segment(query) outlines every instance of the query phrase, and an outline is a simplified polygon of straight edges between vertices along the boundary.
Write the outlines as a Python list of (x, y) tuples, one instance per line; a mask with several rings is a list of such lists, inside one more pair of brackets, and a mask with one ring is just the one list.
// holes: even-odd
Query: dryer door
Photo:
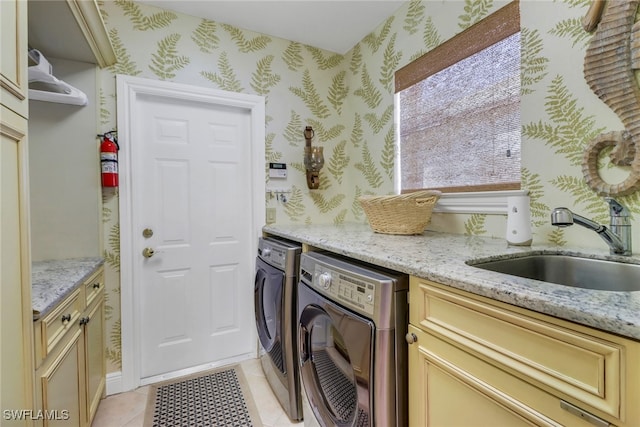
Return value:
[(261, 344), (281, 373), (285, 374), (285, 367), (283, 362), (282, 337), (282, 327), (283, 305), (285, 278), (284, 272), (269, 265), (258, 258), (256, 261), (256, 270), (254, 290), (254, 299), (256, 326), (258, 334)]
[(375, 329), (372, 322), (329, 301), (300, 282), (299, 289), (299, 321), (301, 373), (303, 385), (316, 418), (324, 425), (349, 426), (368, 426), (373, 397), (370, 390), (373, 356), (371, 351)]

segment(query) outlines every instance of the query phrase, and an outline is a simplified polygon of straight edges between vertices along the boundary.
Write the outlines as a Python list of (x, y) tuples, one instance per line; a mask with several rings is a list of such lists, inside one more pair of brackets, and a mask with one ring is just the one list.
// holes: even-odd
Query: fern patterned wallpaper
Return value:
[[(101, 8), (119, 63), (101, 72), (101, 130), (106, 131), (115, 127), (115, 74), (125, 74), (266, 96), (266, 161), (286, 162), (291, 170), (285, 186), (293, 188), (286, 204), (269, 198), (266, 205), (277, 209), (277, 223), (335, 223), (367, 221), (356, 200), (359, 195), (392, 193), (393, 189), (394, 137), (393, 75), (396, 70), (506, 4), (487, 0), (409, 1), (344, 56), (200, 18), (178, 14), (124, 0), (101, 2)], [(582, 64), (589, 35), (581, 30), (580, 20), (588, 8), (589, 0), (521, 1), (522, 53), (522, 183), (531, 195), (534, 242), (599, 247), (605, 244), (595, 235), (577, 227), (561, 230), (549, 226), (550, 209), (563, 205), (604, 223), (608, 220), (606, 204), (584, 184), (580, 166), (581, 152), (589, 139), (604, 130), (620, 130), (621, 122), (588, 88), (582, 75)], [(121, 370), (118, 196), (112, 194), (104, 194), (104, 222), (108, 301), (107, 321), (109, 373)], [(430, 230), (504, 238), (506, 216), (434, 214)], [(325, 166), (321, 172), (321, 188), (312, 192), (307, 189), (302, 161), (303, 142), (302, 129), (309, 124), (316, 130), (315, 142), (325, 146)], [(636, 217), (640, 210), (640, 194), (620, 198)], [(603, 160), (602, 170), (617, 180), (625, 175)], [(640, 242), (640, 223), (634, 219), (634, 241)]]

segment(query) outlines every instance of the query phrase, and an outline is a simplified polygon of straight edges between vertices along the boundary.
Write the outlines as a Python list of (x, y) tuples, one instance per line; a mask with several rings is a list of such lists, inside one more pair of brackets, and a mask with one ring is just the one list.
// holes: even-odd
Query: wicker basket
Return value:
[(377, 233), (410, 235), (411, 234), (421, 234), (429, 223), (431, 219), (432, 210), (441, 194), (438, 190), (426, 190), (391, 196), (363, 196), (358, 199), (363, 208), (372, 229)]

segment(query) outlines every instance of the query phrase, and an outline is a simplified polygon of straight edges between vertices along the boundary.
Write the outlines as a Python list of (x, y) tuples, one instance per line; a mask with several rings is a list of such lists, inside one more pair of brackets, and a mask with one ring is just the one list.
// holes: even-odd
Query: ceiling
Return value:
[(203, 18), (276, 37), (298, 42), (342, 54), (348, 51), (405, 3), (406, 0), (248, 0), (218, 0), (214, 1), (192, 0), (136, 0), (136, 1), (189, 15)]

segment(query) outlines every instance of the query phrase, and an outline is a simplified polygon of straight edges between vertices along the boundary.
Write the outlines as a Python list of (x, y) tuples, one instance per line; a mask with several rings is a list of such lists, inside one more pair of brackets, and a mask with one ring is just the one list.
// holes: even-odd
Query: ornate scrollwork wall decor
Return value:
[[(585, 79), (593, 92), (610, 108), (618, 115), (624, 126), (624, 130), (602, 133), (589, 142), (583, 156), (582, 169), (587, 183), (598, 195), (619, 196), (628, 195), (640, 189), (640, 89), (635, 78), (635, 70), (640, 68), (640, 22), (636, 24), (635, 19), (640, 0), (593, 0), (590, 8), (583, 20), (583, 26), (586, 31), (595, 31), (585, 54), (584, 71)], [(612, 163), (618, 166), (630, 166), (630, 173), (624, 181), (616, 184), (610, 184), (604, 181), (599, 174), (597, 164), (601, 150), (613, 146), (610, 156)]]

